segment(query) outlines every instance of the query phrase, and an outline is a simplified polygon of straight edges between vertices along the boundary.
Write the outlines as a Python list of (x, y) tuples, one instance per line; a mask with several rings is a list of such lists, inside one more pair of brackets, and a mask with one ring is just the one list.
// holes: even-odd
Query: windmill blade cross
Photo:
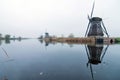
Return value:
[(92, 79), (93, 80), (94, 80), (94, 76), (92, 66), (91, 62), (90, 64), (90, 68)]
[(104, 57), (109, 46), (108, 44), (107, 47), (105, 49), (101, 58), (101, 63), (103, 59), (103, 57)]
[(90, 16), (88, 14), (88, 19), (90, 22)]
[(109, 36), (106, 29), (104, 24), (102, 20), (102, 24), (104, 29), (107, 36), (108, 38)]
[(87, 27), (87, 29), (85, 35), (86, 38), (86, 34), (87, 35), (90, 24), (90, 20)]
[(94, 0), (92, 9), (91, 14), (91, 18), (92, 18), (94, 10), (95, 2), (95, 0)]

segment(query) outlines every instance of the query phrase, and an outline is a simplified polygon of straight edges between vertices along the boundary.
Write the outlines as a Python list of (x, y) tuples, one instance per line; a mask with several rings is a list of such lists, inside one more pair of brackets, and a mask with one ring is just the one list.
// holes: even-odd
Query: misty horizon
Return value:
[[(45, 35), (43, 34), (47, 31), (50, 35), (62, 36), (61, 35), (67, 36), (72, 33), (77, 37), (84, 37), (88, 22), (87, 15), (89, 14), (90, 16), (92, 5), (94, 0), (89, 1), (87, 0), (81, 1), (83, 0), (43, 0), (3, 0), (5, 1), (0, 1), (0, 18), (1, 16), (0, 22), (1, 30), (0, 28), (0, 33), (4, 35), (7, 34), (11, 34), (9, 35), (14, 36), (19, 37), (17, 36), (26, 37), (38, 37), (41, 35)], [(119, 37), (120, 33), (119, 32), (120, 28), (119, 27), (120, 23), (119, 22), (119, 14), (120, 12), (119, 7), (120, 7), (119, 3), (120, 1), (118, 0), (96, 0), (94, 14), (93, 12), (93, 16), (97, 16), (103, 18), (103, 21), (107, 30), (111, 37)]]

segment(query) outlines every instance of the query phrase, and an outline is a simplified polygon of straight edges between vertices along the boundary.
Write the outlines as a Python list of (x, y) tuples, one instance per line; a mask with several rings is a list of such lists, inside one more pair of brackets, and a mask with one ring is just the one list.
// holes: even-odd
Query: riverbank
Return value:
[(64, 43), (71, 43), (84, 44), (90, 44), (88, 43), (97, 44), (113, 44), (117, 42), (120, 42), (120, 38), (108, 37), (96, 37), (92, 36), (94, 37), (78, 37), (70, 38), (64, 37), (50, 38), (44, 38), (44, 39), (46, 42), (51, 41), (59, 42)]

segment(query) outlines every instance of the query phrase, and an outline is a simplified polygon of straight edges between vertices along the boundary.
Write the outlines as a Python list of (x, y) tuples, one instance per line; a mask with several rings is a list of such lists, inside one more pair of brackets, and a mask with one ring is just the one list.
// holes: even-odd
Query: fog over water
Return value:
[[(63, 35), (66, 36), (72, 33), (77, 36), (84, 36), (85, 31), (88, 23), (87, 16), (87, 14), (90, 14), (93, 1), (94, 0), (0, 0), (0, 33), (5, 34), (9, 34), (17, 36), (33, 37), (37, 37), (42, 34), (46, 31), (53, 35), (61, 36), (61, 34), (65, 34)], [(107, 29), (110, 36), (118, 36), (120, 35), (119, 31), (120, 29), (119, 25), (120, 25), (119, 19), (120, 19), (119, 13), (120, 15), (120, 8), (119, 10), (120, 4), (119, 6), (120, 2), (119, 0), (96, 0), (95, 8), (93, 16), (97, 16), (102, 17), (105, 25)]]

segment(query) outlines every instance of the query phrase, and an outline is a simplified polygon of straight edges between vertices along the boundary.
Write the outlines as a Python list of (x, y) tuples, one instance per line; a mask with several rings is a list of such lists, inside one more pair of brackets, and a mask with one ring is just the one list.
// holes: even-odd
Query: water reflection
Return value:
[[(109, 54), (107, 55), (112, 55), (112, 56), (108, 56), (106, 55), (108, 47), (107, 45), (85, 45), (69, 43), (59, 43), (61, 44), (54, 42), (45, 42), (41, 40), (39, 41), (33, 39), (31, 40), (27, 40), (23, 41), (19, 44), (18, 45), (16, 41), (14, 45), (5, 45), (1, 46), (8, 52), (8, 54), (3, 53), (3, 52), (4, 51), (0, 50), (2, 54), (0, 56), (2, 57), (0, 61), (0, 70), (2, 70), (0, 73), (0, 79), (2, 79), (4, 80), (3, 77), (6, 76), (5, 78), (7, 78), (11, 80), (105, 80), (109, 78), (109, 80), (119, 80), (120, 78), (118, 74), (120, 65), (118, 61), (119, 57), (116, 59), (117, 58), (113, 55), (120, 56), (117, 54), (113, 54), (115, 55)], [(103, 59), (109, 63), (108, 65), (102, 65), (103, 61)], [(114, 48), (110, 51), (109, 52), (113, 53), (112, 50), (119, 50), (119, 46), (118, 49), (113, 47)], [(73, 45), (73, 47), (72, 48), (67, 45)], [(119, 79), (115, 79), (116, 75)], [(46, 51), (45, 46), (48, 46)], [(111, 61), (111, 57), (113, 62), (109, 61), (110, 59)], [(118, 70), (115, 71), (114, 67)], [(9, 57), (10, 58), (7, 58), (7, 54)], [(113, 73), (109, 73), (112, 71), (113, 71)]]
[[(86, 62), (86, 66), (90, 69), (90, 73), (92, 78), (92, 80), (95, 80), (93, 70), (94, 68), (91, 66), (101, 64), (104, 57), (109, 46), (110, 45), (98, 44), (86, 44), (85, 46), (86, 54), (87, 52), (88, 62)], [(55, 44), (56, 42), (45, 41), (45, 46), (48, 46), (50, 44)], [(71, 46), (69, 47), (74, 47), (72, 46), (76, 44), (72, 43), (68, 43), (67, 44)], [(82, 44), (77, 44), (80, 45)], [(61, 44), (63, 44), (62, 42)], [(40, 40), (40, 42), (41, 42), (41, 41)], [(43, 42), (42, 41), (42, 43), (43, 43)]]
[[(87, 65), (90, 63), (96, 65), (102, 62), (102, 60), (109, 46), (110, 45), (98, 44), (85, 44), (86, 54), (87, 52), (88, 61)], [(38, 40), (42, 43), (45, 42), (45, 46), (49, 46), (49, 44), (53, 44), (54, 45), (59, 42), (52, 41), (48, 41)], [(74, 47), (72, 46), (76, 44), (74, 43), (66, 43), (71, 47)], [(78, 45), (82, 45), (80, 44), (78, 43)], [(63, 44), (65, 43), (60, 43)]]
[[(98, 44), (86, 44), (85, 47), (88, 59), (88, 63), (87, 64), (91, 63), (92, 64), (96, 65), (102, 62), (104, 56), (109, 46), (110, 45)], [(45, 46), (49, 46), (49, 44), (52, 44), (54, 45), (59, 42), (51, 41), (44, 41), (45, 42)], [(66, 43), (71, 47), (73, 47), (74, 43)], [(42, 41), (44, 40), (38, 40), (42, 43), (44, 42)], [(63, 44), (65, 43), (60, 43)], [(79, 45), (81, 45), (80, 43)]]
[(45, 41), (41, 39), (39, 39), (39, 41), (42, 45), (44, 41), (46, 47), (50, 45), (48, 44), (52, 44), (54, 45), (58, 42), (52, 41), (47, 40), (49, 41), (45, 40), (47, 41)]
[[(6, 62), (10, 62), (15, 60), (11, 58), (10, 58), (6, 50), (2, 47), (0, 47), (5, 55), (7, 57), (2, 59), (1, 57), (0, 62), (1, 65), (2, 63), (2, 67)], [(4, 74), (4, 71), (3, 74), (5, 76), (0, 76), (0, 80), (8, 80), (8, 77), (6, 75), (7, 73)], [(2, 74), (2, 73), (1, 72), (1, 74)]]
[(24, 39), (19, 38), (15, 39), (0, 39), (0, 45), (2, 45), (2, 43), (9, 44), (12, 42), (10, 41), (17, 41), (21, 42), (22, 40), (26, 40), (26, 38)]
[(6, 39), (5, 42), (6, 44), (10, 44), (10, 40), (8, 39)]
[[(48, 40), (50, 41), (44, 41), (46, 40), (39, 39), (39, 41), (42, 45), (44, 42), (46, 47), (50, 45), (50, 44), (54, 45), (58, 43), (60, 43), (62, 45), (67, 44), (65, 43), (53, 41)], [(71, 47), (75, 46), (74, 45), (74, 43), (66, 43)]]
[(104, 45), (87, 45), (85, 46), (87, 54), (89, 60), (88, 63), (95, 64), (96, 65), (100, 63), (101, 63), (102, 60), (107, 50), (109, 45), (107, 45), (104, 49)]
[(88, 67), (89, 65), (90, 69), (92, 78), (92, 80), (94, 80), (94, 77), (92, 65), (97, 65), (101, 63), (103, 59), (103, 57), (104, 57), (107, 50), (109, 46), (108, 44), (104, 49), (104, 45), (97, 44), (95, 45), (85, 45), (85, 47), (88, 59), (87, 66)]

